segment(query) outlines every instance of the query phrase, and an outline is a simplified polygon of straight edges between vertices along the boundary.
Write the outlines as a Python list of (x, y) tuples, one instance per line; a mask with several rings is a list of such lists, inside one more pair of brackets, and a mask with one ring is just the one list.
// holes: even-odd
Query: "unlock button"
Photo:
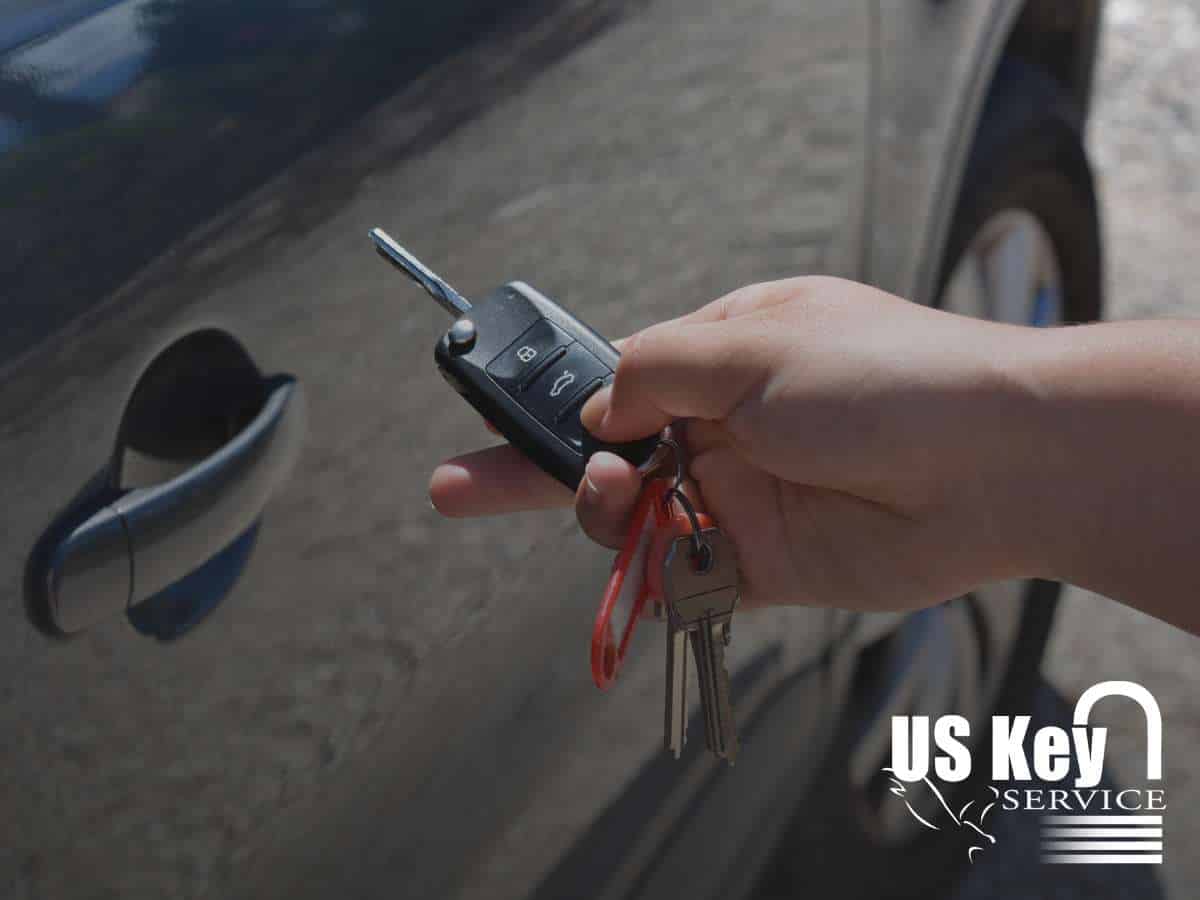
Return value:
[(556, 414), (570, 403), (579, 391), (593, 382), (610, 374), (610, 370), (594, 356), (576, 342), (570, 346), (564, 356), (540, 374), (517, 399), (542, 423), (556, 431)]

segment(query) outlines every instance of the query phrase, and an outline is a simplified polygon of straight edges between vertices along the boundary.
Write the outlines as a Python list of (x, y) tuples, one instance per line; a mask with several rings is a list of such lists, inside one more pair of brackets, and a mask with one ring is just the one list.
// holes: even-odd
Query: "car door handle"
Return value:
[(73, 633), (126, 610), (183, 578), (227, 547), (259, 518), (269, 497), (291, 468), (304, 432), (304, 399), (297, 382), (289, 376), (276, 376), (260, 412), (226, 444), (190, 468), (165, 483), (129, 491), (70, 531), (50, 554), (44, 584), (52, 623), (62, 633)]

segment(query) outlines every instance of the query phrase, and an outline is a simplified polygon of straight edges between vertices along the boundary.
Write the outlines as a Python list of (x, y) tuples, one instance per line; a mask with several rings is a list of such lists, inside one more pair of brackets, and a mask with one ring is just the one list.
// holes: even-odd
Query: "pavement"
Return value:
[[(1200, 65), (1200, 0), (1108, 0), (1089, 139), (1091, 156), (1098, 170), (1108, 258), (1107, 319), (1200, 315), (1200, 254)], [(1200, 775), (1194, 749), (1200, 739), (1200, 711), (1195, 688), (1200, 681), (1200, 642), (1179, 630), (1091, 593), (1068, 589), (1043, 669), (1047, 678), (1072, 706), (1080, 692), (1100, 680), (1129, 679), (1144, 685), (1157, 697), (1164, 719), (1164, 782), (1167, 800), (1165, 858), (1161, 873), (1169, 898), (1193, 897), (1200, 880), (1200, 855), (1195, 852), (1200, 831)], [(1141, 781), (1145, 771), (1144, 724), (1135, 705), (1115, 701), (1099, 705), (1092, 721), (1110, 727), (1109, 775), (1119, 782)], [(1091, 897), (1121, 896), (1097, 890)]]

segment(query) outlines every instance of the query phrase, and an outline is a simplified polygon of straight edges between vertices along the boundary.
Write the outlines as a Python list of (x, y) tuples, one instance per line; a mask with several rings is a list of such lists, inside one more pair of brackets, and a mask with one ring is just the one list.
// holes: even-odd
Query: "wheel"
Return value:
[[(992, 585), (948, 603), (903, 618), (891, 632), (836, 664), (846, 670), (843, 711), (828, 759), (815, 788), (786, 832), (758, 893), (763, 896), (812, 895), (878, 899), (934, 896), (958, 879), (977, 836), (959, 829), (930, 830), (890, 793), (891, 781), (882, 769), (890, 763), (892, 715), (962, 715), (970, 719), (975, 746), (988, 747), (991, 715), (1029, 713), (1060, 588), (1055, 582), (1025, 581)], [(1012, 60), (999, 67), (974, 143), (950, 229), (939, 281), (939, 306), (961, 314), (1042, 326), (1099, 319), (1101, 312), (1101, 249), (1097, 207), (1077, 117), (1050, 75)], [(987, 798), (988, 765), (976, 764), (968, 781), (946, 788), (950, 808), (959, 809), (967, 800)], [(914, 806), (935, 815), (936, 800), (909, 793)]]

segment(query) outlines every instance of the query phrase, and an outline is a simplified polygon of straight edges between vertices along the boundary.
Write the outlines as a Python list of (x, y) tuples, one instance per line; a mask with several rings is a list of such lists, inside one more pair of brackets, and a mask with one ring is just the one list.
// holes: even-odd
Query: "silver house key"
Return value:
[(673, 618), (669, 617), (666, 631), (667, 639), (666, 698), (665, 719), (665, 745), (677, 760), (682, 752), (686, 739), (687, 708), (686, 697), (688, 648), (688, 632), (677, 626)]
[[(676, 539), (668, 551), (664, 564), (664, 590), (668, 614), (668, 666), (666, 744), (678, 757), (683, 745), (686, 716), (683, 686), (686, 680), (687, 637), (696, 665), (707, 744), (709, 751), (733, 764), (737, 754), (738, 743), (730, 695), (729, 679), (724, 657), (724, 649), (729, 638), (732, 616), (739, 597), (739, 583), (736, 552), (731, 541), (717, 528), (708, 528)], [(695, 522), (690, 504), (684, 499), (680, 502)]]

